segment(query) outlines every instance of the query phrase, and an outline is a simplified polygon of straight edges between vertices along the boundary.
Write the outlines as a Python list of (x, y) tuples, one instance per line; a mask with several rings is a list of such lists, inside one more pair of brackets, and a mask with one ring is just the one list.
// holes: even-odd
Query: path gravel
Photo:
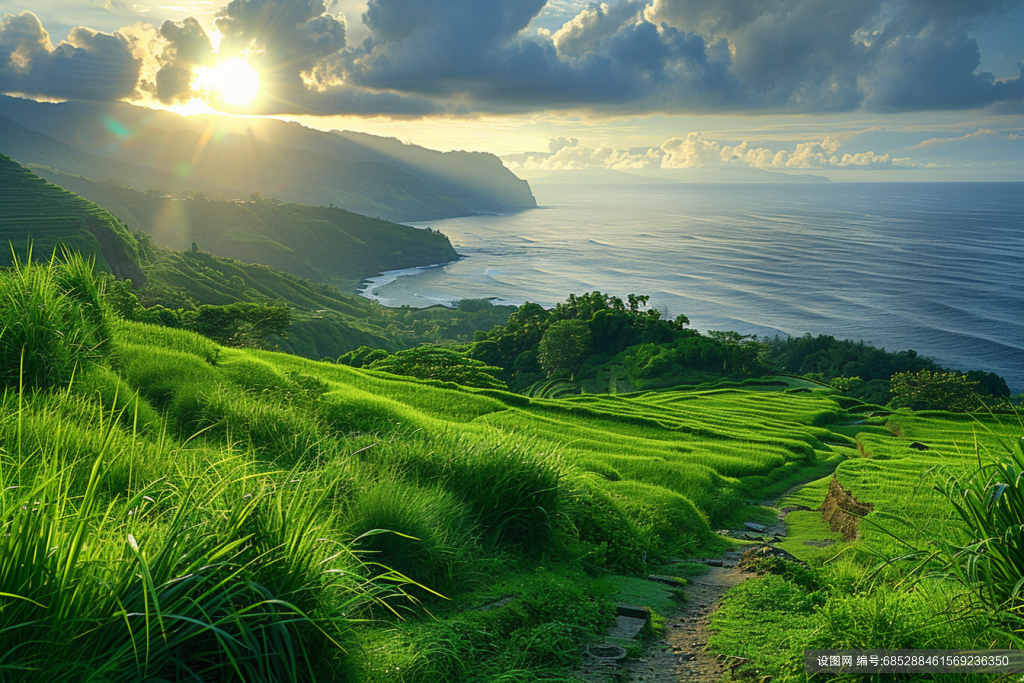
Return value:
[(710, 567), (708, 572), (686, 585), (687, 602), (667, 618), (665, 636), (648, 646), (642, 658), (625, 662), (622, 668), (629, 673), (626, 681), (649, 683), (678, 683), (682, 681), (707, 682), (732, 681), (731, 666), (738, 666), (741, 662), (724, 662), (705, 652), (709, 634), (708, 623), (721, 598), (726, 591), (753, 576), (735, 567)]

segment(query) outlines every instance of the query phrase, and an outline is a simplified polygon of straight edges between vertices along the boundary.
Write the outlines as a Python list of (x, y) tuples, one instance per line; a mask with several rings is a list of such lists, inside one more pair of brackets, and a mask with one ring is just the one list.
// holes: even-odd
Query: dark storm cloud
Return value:
[(80, 27), (72, 30), (67, 39), (53, 47), (48, 35), (35, 15), (27, 11), (17, 15), (5, 15), (0, 22), (0, 92), (22, 92), (34, 95), (71, 99), (108, 100), (129, 97), (135, 93), (140, 73), (140, 60), (133, 55), (131, 42), (120, 33), (107, 34)]
[(190, 86), (192, 78), (193, 67), (208, 64), (212, 61), (213, 53), (209, 38), (199, 22), (191, 16), (181, 22), (165, 21), (161, 26), (159, 34), (168, 42), (161, 59), (163, 63), (156, 76), (156, 94), (158, 99), (166, 104), (177, 100), (188, 101), (192, 94)]
[(975, 108), (1022, 98), (1020, 81), (997, 83), (989, 74), (977, 73), (981, 55), (968, 32), (985, 26), (1020, 3), (1009, 0), (623, 0), (611, 5), (592, 5), (554, 33), (531, 34), (526, 29), (545, 4), (543, 0), (498, 0), (484, 4), (465, 0), (372, 0), (363, 18), (372, 35), (363, 46), (350, 50), (341, 64), (345, 80), (370, 87), (458, 102), (471, 109), (495, 111), (585, 107), (624, 111), (791, 112), (841, 112), (863, 108), (886, 111)]
[(976, 41), (960, 29), (930, 21), (913, 35), (901, 34), (880, 42), (874, 52), (870, 67), (865, 70), (869, 95), (866, 105), (868, 109), (885, 112), (937, 109), (965, 109), (982, 107), (998, 102), (1018, 100), (1024, 97), (1024, 80), (1016, 79), (997, 83), (991, 73), (977, 71), (982, 59)]
[(372, 36), (346, 63), (346, 79), (369, 87), (390, 89), (463, 102), (469, 108), (508, 111), (544, 107), (607, 106), (627, 108), (636, 103), (657, 101), (659, 106), (683, 95), (694, 104), (719, 102), (724, 95), (739, 101), (745, 100), (745, 88), (729, 71), (729, 54), (726, 42), (708, 44), (702, 36), (666, 26), (659, 27), (642, 19), (643, 1), (624, 1), (613, 7), (595, 6), (583, 12), (555, 34), (528, 35), (524, 30), (545, 5), (544, 0), (500, 0), (484, 5), (468, 0), (434, 0), (426, 3), (410, 0), (373, 0), (365, 17)]
[(981, 61), (977, 43), (967, 33), (985, 27), (1021, 3), (1017, 0), (845, 0), (841, 3), (828, 0), (655, 0), (645, 16), (652, 21), (693, 27), (703, 34), (726, 37), (735, 52), (733, 72), (763, 96), (764, 105), (775, 109), (805, 111), (852, 110), (862, 103), (867, 109), (881, 111), (909, 111), (984, 107), (1000, 101), (1022, 97), (1016, 84), (998, 84), (989, 73), (975, 73)]

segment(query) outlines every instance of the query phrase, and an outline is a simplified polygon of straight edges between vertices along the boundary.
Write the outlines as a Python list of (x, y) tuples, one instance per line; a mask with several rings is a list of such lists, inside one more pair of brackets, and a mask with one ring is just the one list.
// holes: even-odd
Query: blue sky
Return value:
[(393, 136), (435, 148), (495, 151), (518, 171), (538, 173), (567, 168), (602, 168), (637, 172), (730, 166), (827, 175), (838, 180), (1024, 180), (1024, 2), (997, 0), (621, 0), (600, 4), (570, 0), (287, 0), (144, 0), (0, 1), (0, 91), (54, 99), (122, 100), (186, 112), (228, 107), (197, 87), (197, 75), (226, 59), (242, 57), (259, 74), (259, 96), (234, 113), (281, 116), (322, 128), (343, 128)]

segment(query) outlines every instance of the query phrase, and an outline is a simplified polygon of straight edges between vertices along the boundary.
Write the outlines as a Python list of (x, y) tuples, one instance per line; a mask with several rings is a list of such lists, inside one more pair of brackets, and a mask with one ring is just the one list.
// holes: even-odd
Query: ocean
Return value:
[(550, 307), (572, 294), (598, 290), (615, 295), (646, 294), (665, 316), (686, 315), (697, 330), (730, 330), (759, 336), (821, 334), (867, 342), (890, 351), (913, 349), (952, 369), (979, 369), (1003, 375), (1015, 393), (1024, 391), (1024, 183), (856, 183), (769, 185), (625, 184), (535, 184), (533, 188), (540, 208), (510, 215), (483, 215), (413, 224), (443, 231), (464, 259), (438, 266), (385, 273), (368, 281), (362, 294), (390, 306), (447, 304), (463, 298), (488, 298), (517, 305), (529, 300)]

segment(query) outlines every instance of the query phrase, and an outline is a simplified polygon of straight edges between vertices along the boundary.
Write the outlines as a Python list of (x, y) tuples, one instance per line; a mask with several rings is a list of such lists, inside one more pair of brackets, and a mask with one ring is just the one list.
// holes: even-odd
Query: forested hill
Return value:
[[(242, 204), (200, 198), (178, 201), (125, 189), (113, 183), (95, 183), (77, 178), (85, 186), (104, 187), (124, 195), (124, 203), (112, 202), (116, 212), (135, 222), (144, 209), (165, 212), (160, 227), (181, 227), (175, 220), (192, 215), (209, 216), (251, 237), (227, 242), (250, 247), (253, 258), (236, 259), (219, 257), (196, 245), (194, 251), (185, 234), (181, 251), (161, 246), (146, 232), (129, 230), (115, 215), (86, 198), (50, 183), (0, 154), (0, 266), (11, 265), (11, 245), (22, 262), (31, 248), (34, 261), (48, 261), (62, 245), (96, 260), (97, 267), (133, 284), (105, 283), (122, 316), (173, 326), (211, 307), (224, 309), (224, 316), (257, 311), (290, 319), (284, 336), (275, 336), (271, 342), (286, 351), (311, 358), (336, 357), (364, 345), (392, 350), (443, 340), (469, 341), (474, 333), (505, 322), (511, 309), (482, 302), (458, 309), (391, 310), (323, 283), (330, 274), (350, 281), (384, 270), (451, 260), (457, 256), (442, 234), (367, 218), (341, 210), (261, 201)], [(292, 241), (282, 245), (253, 228), (273, 233), (272, 225)], [(264, 264), (282, 259), (291, 272)], [(309, 271), (320, 283), (294, 275)], [(331, 269), (326, 275), (317, 264)]]
[(0, 153), (0, 246), (0, 265), (11, 265), (12, 250), (23, 260), (31, 247), (37, 257), (48, 258), (62, 245), (96, 259), (97, 266), (121, 278), (129, 278), (141, 284), (146, 281), (139, 266), (136, 241), (121, 222), (108, 212), (90, 201), (49, 183)]
[(96, 182), (83, 177), (40, 168), (39, 172), (49, 179), (99, 204), (121, 218), (133, 230), (140, 230), (151, 235), (157, 243), (179, 250), (190, 250), (193, 241), (202, 249), (216, 255), (249, 263), (259, 263), (314, 281), (348, 284), (384, 271), (448, 262), (459, 257), (443, 234), (367, 217), (337, 208), (289, 204), (256, 196), (243, 202), (212, 199), (201, 192), (170, 196), (158, 191), (141, 192), (110, 181)]
[[(495, 155), (458, 152), (443, 153), (375, 136), (323, 132), (280, 121), (222, 116), (185, 117), (127, 105), (74, 102), (51, 104), (0, 96), (0, 116), (52, 139), (46, 142), (20, 131), (21, 148), (8, 153), (19, 162), (44, 164), (68, 173), (80, 173), (96, 180), (107, 178), (144, 190), (154, 187), (183, 188), (243, 198), (257, 192), (291, 202), (338, 206), (363, 214), (399, 221), (422, 220), (465, 215), (475, 212), (506, 212), (537, 207), (528, 184), (512, 175)], [(105, 159), (95, 171), (81, 169), (81, 152)], [(160, 174), (171, 176), (171, 181), (154, 185), (151, 177)], [(0, 120), (0, 143), (12, 126)], [(145, 168), (142, 173), (132, 172), (129, 165)], [(61, 151), (53, 142), (63, 143), (70, 148)]]

